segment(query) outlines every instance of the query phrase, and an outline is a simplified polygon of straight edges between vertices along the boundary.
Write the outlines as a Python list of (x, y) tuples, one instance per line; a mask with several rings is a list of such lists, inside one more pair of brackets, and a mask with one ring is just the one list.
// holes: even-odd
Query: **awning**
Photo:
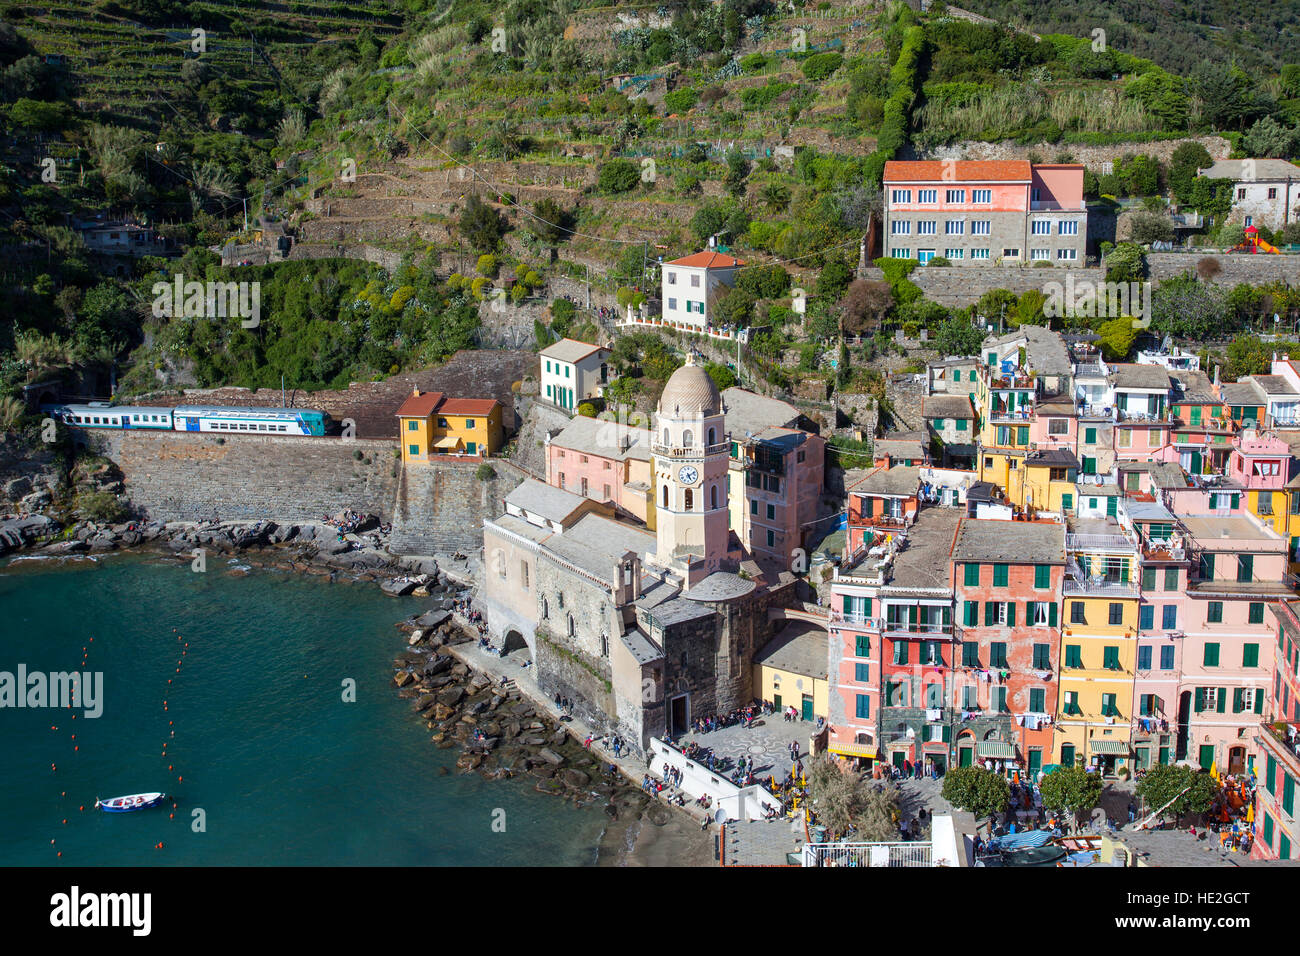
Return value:
[(450, 436), (439, 439), (434, 442), (434, 447), (441, 449), (453, 449), (460, 445), (460, 439), (453, 436)]
[(1101, 755), (1112, 755), (1127, 756), (1130, 752), (1130, 745), (1126, 741), (1101, 739), (1088, 741), (1091, 753)]
[(1003, 759), (1015, 759), (1015, 749), (1013, 745), (1004, 741), (989, 740), (977, 743), (977, 755), (982, 758)]
[(873, 745), (847, 743), (845, 744), (833, 744), (828, 746), (829, 752), (850, 757), (877, 758), (877, 748)]

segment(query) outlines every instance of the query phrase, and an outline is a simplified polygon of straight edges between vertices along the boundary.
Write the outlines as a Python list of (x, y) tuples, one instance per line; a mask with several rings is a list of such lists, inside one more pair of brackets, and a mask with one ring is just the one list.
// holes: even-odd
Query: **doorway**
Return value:
[(671, 736), (675, 737), (686, 732), (689, 728), (689, 718), (688, 695), (680, 695), (671, 699), (670, 706), (670, 722), (669, 731)]
[(1246, 769), (1245, 764), (1245, 748), (1240, 746), (1235, 746), (1229, 749), (1229, 766), (1228, 773), (1234, 775), (1244, 773)]
[(1213, 744), (1200, 745), (1199, 752), (1199, 764), (1202, 769), (1208, 771), (1214, 766), (1215, 760), (1215, 748)]
[(813, 699), (811, 695), (804, 694), (802, 697), (802, 712), (801, 716), (804, 721), (811, 721), (814, 719), (813, 706)]
[(1181, 760), (1187, 758), (1188, 746), (1188, 737), (1189, 729), (1188, 724), (1191, 702), (1191, 691), (1185, 691), (1180, 694), (1178, 712), (1178, 728), (1176, 746), (1176, 759)]

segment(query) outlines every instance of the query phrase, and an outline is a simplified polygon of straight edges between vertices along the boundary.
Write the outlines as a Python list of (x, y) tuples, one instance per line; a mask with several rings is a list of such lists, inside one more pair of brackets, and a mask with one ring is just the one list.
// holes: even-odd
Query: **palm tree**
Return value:
[(768, 182), (760, 189), (760, 199), (773, 211), (783, 211), (789, 206), (791, 195), (789, 188), (783, 184), (774, 182)]

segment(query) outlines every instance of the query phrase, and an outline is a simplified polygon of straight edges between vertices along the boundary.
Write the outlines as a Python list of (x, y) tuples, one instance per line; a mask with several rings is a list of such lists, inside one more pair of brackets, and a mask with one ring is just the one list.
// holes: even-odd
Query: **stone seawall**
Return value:
[(406, 555), (428, 555), (448, 551), (479, 552), (483, 543), (482, 521), (504, 513), (504, 498), (524, 480), (526, 474), (502, 458), (489, 461), (497, 476), (483, 481), (475, 476), (481, 461), (447, 462), (409, 467), (400, 472), (393, 517), (393, 529), (389, 544), (390, 552)]
[(349, 509), (391, 520), (400, 470), (391, 441), (359, 439), (348, 443), (335, 438), (232, 436), (220, 441), (220, 436), (174, 432), (157, 433), (101, 432), (88, 436), (91, 447), (117, 464), (124, 477), (124, 491), (139, 514), (158, 521), (245, 520), (271, 519), (281, 523), (314, 520)]

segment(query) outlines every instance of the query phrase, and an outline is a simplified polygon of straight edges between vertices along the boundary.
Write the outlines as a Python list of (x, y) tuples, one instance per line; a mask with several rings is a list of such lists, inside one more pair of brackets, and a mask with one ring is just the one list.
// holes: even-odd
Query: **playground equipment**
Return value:
[(1248, 252), (1255, 254), (1261, 251), (1273, 254), (1280, 254), (1280, 249), (1260, 239), (1257, 227), (1252, 225), (1245, 228), (1246, 239), (1243, 243), (1234, 247), (1232, 251)]

